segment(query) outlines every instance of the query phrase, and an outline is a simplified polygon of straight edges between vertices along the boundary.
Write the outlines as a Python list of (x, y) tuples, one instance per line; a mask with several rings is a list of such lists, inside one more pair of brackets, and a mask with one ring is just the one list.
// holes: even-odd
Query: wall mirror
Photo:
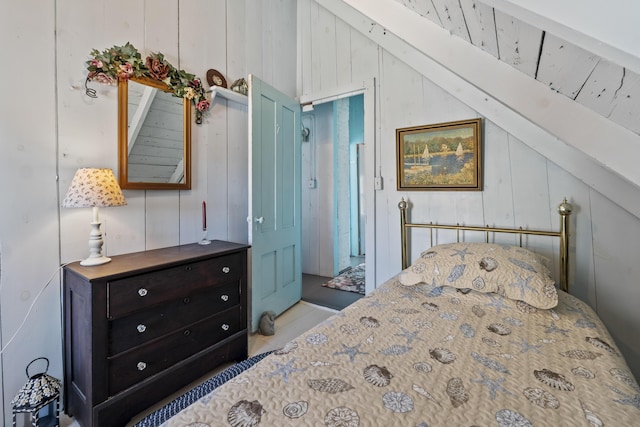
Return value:
[(166, 84), (161, 81), (143, 77), (133, 77), (129, 80), (120, 79), (118, 83), (118, 174), (120, 186), (124, 189), (191, 189), (191, 102), (187, 99), (174, 96)]

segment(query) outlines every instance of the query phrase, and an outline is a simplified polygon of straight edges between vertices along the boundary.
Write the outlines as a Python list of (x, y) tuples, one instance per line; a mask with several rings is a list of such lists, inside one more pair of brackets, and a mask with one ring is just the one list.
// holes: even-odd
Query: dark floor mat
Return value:
[(348, 292), (321, 286), (332, 278), (328, 277), (318, 276), (302, 274), (302, 300), (314, 304), (337, 310), (341, 310), (361, 298), (363, 295), (353, 292)]

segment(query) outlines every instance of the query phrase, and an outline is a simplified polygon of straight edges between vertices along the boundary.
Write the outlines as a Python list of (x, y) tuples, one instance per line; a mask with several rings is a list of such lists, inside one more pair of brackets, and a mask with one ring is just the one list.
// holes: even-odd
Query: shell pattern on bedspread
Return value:
[[(243, 427), (302, 426), (358, 427), (371, 425), (426, 426), (452, 425), (518, 427), (538, 425), (563, 425), (606, 426), (633, 425), (640, 419), (640, 388), (610, 336), (592, 310), (585, 304), (563, 293), (559, 293), (559, 305), (551, 310), (538, 308), (494, 294), (472, 291), (464, 295), (452, 287), (425, 285), (407, 287), (392, 279), (372, 293), (293, 341), (189, 407), (166, 423), (166, 427), (197, 425)], [(455, 272), (442, 271), (442, 280), (456, 276)], [(497, 274), (507, 265), (499, 265), (492, 274)]]
[(370, 365), (365, 368), (363, 374), (366, 381), (376, 386), (380, 387), (384, 387), (389, 385), (393, 376), (386, 367), (382, 367), (375, 365)]
[(232, 427), (249, 427), (258, 425), (261, 421), (261, 417), (265, 412), (262, 405), (256, 400), (250, 402), (246, 400), (241, 400), (231, 407), (228, 413), (227, 420)]

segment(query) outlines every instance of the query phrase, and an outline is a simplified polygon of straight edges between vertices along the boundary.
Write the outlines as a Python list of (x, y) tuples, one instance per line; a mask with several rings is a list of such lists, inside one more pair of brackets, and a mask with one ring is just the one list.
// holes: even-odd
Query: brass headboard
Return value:
[(460, 241), (460, 230), (469, 231), (480, 231), (485, 233), (485, 241), (489, 243), (489, 233), (505, 233), (518, 234), (520, 237), (520, 246), (522, 246), (522, 239), (523, 235), (535, 235), (560, 237), (560, 289), (566, 292), (569, 290), (569, 225), (568, 218), (572, 211), (572, 205), (567, 202), (566, 197), (558, 207), (558, 212), (560, 215), (560, 230), (556, 232), (552, 231), (522, 229), (522, 227), (515, 229), (484, 226), (445, 225), (441, 224), (425, 223), (411, 223), (407, 222), (407, 210), (408, 204), (403, 198), (398, 205), (400, 210), (401, 222), (402, 264), (402, 269), (409, 268), (408, 245), (408, 228), (426, 228), (430, 229), (431, 237), (431, 244), (433, 247), (433, 229), (452, 229), (457, 231), (457, 240)]

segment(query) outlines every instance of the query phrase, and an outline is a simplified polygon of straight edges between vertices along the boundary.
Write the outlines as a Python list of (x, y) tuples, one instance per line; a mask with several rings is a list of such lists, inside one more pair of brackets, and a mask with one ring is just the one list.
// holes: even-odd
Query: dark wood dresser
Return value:
[(111, 257), (111, 263), (86, 268), (75, 262), (64, 267), (64, 411), (74, 417), (84, 427), (124, 426), (132, 417), (227, 361), (238, 361), (246, 358), (248, 341), (247, 316), (247, 245), (214, 240), (210, 245), (192, 244)]

